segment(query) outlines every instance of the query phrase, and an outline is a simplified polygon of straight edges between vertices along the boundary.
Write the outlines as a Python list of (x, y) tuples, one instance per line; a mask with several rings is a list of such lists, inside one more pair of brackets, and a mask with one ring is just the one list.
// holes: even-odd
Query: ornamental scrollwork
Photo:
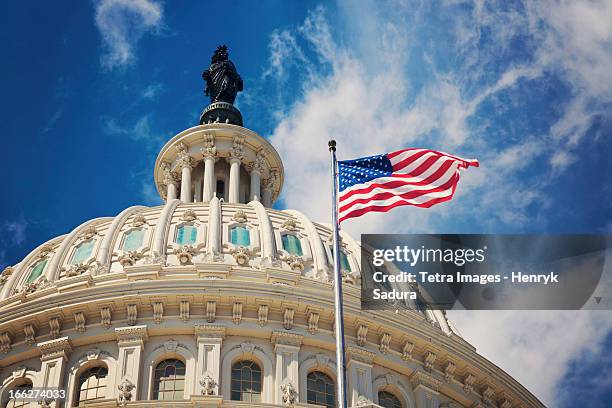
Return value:
[(281, 385), (282, 401), (284, 406), (292, 406), (296, 403), (297, 399), (297, 390), (291, 381), (287, 381)]
[(119, 406), (125, 407), (132, 399), (132, 391), (135, 387), (133, 383), (126, 378), (124, 378), (118, 387), (119, 393), (117, 402)]
[(188, 264), (192, 262), (192, 259), (196, 252), (196, 250), (193, 246), (189, 245), (185, 245), (178, 248), (175, 252), (175, 254), (182, 265)]
[(133, 266), (138, 260), (142, 258), (142, 255), (136, 251), (127, 251), (123, 253), (118, 257), (119, 264), (120, 263), (123, 267), (132, 266)]
[(217, 384), (215, 380), (208, 374), (202, 378), (199, 383), (202, 387), (202, 395), (208, 396), (209, 395), (215, 395), (215, 390), (217, 386)]
[(295, 255), (286, 255), (281, 258), (281, 260), (287, 263), (292, 270), (296, 271), (300, 271), (300, 272), (304, 270), (304, 261), (302, 257)]
[(249, 260), (250, 254), (247, 248), (241, 246), (239, 247), (233, 248), (230, 252), (231, 254), (239, 265), (243, 265), (247, 264), (248, 260)]

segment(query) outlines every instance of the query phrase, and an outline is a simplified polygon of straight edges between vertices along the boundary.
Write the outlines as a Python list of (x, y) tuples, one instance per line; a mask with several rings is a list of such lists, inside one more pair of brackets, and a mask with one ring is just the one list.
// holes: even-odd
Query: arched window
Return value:
[(250, 244), (250, 237), (249, 230), (242, 226), (233, 226), (230, 231), (230, 242), (235, 245), (243, 246), (248, 247)]
[(283, 234), (282, 237), (282, 246), (284, 250), (293, 255), (302, 256), (303, 254), (302, 248), (300, 240), (297, 236), (290, 234)]
[(78, 245), (75, 250), (69, 262), (70, 265), (76, 265), (80, 264), (84, 262), (91, 256), (95, 242), (92, 238)]
[(31, 270), (31, 271), (25, 283), (31, 283), (37, 280), (37, 278), (41, 276), (44, 270), (48, 260), (48, 258), (46, 258), (39, 261), (34, 266)]
[(378, 405), (384, 408), (402, 408), (402, 405), (399, 399), (393, 394), (389, 392), (385, 391), (378, 391)]
[(233, 364), (231, 376), (231, 400), (254, 402), (261, 402), (262, 378), (261, 368), (254, 362), (250, 360), (244, 360)]
[(177, 230), (176, 242), (180, 245), (190, 245), (196, 243), (197, 233), (197, 228), (192, 225), (180, 225)]
[[(341, 250), (340, 253), (340, 266), (341, 270), (349, 272), (352, 272), (348, 256), (345, 252)], [(332, 255), (334, 251), (332, 246), (330, 249)], [(329, 261), (333, 263), (333, 258)]]
[(98, 366), (87, 369), (79, 375), (77, 394), (75, 400), (75, 406), (79, 406), (86, 402), (106, 398), (108, 369), (103, 366)]
[(22, 393), (32, 390), (32, 382), (26, 382), (12, 389), (13, 393), (13, 398), (10, 398), (7, 403), (6, 408), (28, 408), (35, 405), (29, 403), (28, 400), (23, 400), (15, 397)]
[(307, 375), (307, 403), (326, 406), (328, 408), (333, 408), (336, 406), (335, 385), (334, 381), (327, 375), (318, 371), (313, 371)]
[(153, 399), (158, 400), (180, 400), (184, 399), (185, 379), (185, 364), (183, 361), (176, 359), (168, 359), (163, 361), (162, 361), (156, 366), (154, 374), (154, 380)]
[(125, 236), (122, 249), (125, 251), (134, 251), (139, 249), (142, 245), (144, 238), (144, 229), (135, 229), (128, 232)]

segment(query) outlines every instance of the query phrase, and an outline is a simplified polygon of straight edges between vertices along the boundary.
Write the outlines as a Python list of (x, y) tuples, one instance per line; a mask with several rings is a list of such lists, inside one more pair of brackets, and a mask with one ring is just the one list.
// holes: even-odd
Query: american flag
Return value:
[(459, 169), (465, 169), (470, 166), (479, 167), (478, 161), (465, 159), (445, 153), (427, 149), (409, 148), (385, 154), (338, 162), (339, 188), (339, 222), (371, 212), (385, 212), (397, 206), (412, 205), (419, 207), (428, 207), (452, 199), (460, 176)]

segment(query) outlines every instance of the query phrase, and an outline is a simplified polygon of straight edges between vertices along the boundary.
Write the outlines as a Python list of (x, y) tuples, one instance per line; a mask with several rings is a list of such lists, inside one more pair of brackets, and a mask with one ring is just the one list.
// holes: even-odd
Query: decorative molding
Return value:
[(291, 381), (286, 381), (280, 385), (281, 394), (282, 398), (282, 402), (285, 407), (291, 407), (297, 402), (297, 398), (298, 394), (297, 390)]
[(214, 325), (196, 324), (194, 327), (194, 332), (196, 337), (203, 338), (216, 338), (223, 339), (225, 336), (226, 328), (222, 326), (218, 325)]
[(193, 246), (189, 245), (183, 245), (174, 251), (174, 253), (177, 257), (181, 265), (185, 265), (190, 264), (192, 263), (192, 259), (196, 252), (196, 250)]
[(131, 222), (131, 226), (135, 227), (139, 227), (148, 224), (144, 215), (140, 213), (136, 213), (133, 217)]
[(365, 345), (367, 337), (368, 327), (367, 325), (363, 324), (359, 324), (357, 331), (357, 337), (356, 342), (358, 346), (362, 347)]
[(5, 354), (12, 350), (12, 340), (11, 335), (7, 332), (3, 332), (1, 333), (0, 334), (0, 352)]
[(239, 302), (235, 302), (233, 303), (232, 312), (232, 319), (233, 323), (237, 325), (241, 322), (242, 318), (243, 304)]
[(185, 322), (189, 320), (190, 318), (190, 304), (188, 300), (181, 300), (179, 303), (179, 317), (181, 321)]
[(35, 344), (36, 340), (36, 329), (34, 325), (35, 324), (29, 323), (24, 326), (25, 343), (29, 345)]
[(176, 352), (177, 348), (178, 348), (179, 344), (176, 340), (172, 339), (170, 339), (163, 343), (163, 345), (164, 351), (167, 353), (172, 352)]
[(215, 322), (216, 318), (216, 301), (208, 300), (206, 306), (206, 319), (208, 323), (211, 323)]
[(350, 346), (346, 348), (346, 353), (348, 357), (348, 361), (355, 361), (370, 365), (372, 364), (375, 354), (363, 348), (359, 347)]
[(319, 313), (315, 312), (310, 312), (308, 315), (308, 332), (313, 335), (317, 333), (319, 327), (318, 326), (319, 321), (320, 317)]
[(437, 355), (434, 353), (430, 351), (426, 351), (424, 358), (424, 362), (423, 360), (425, 370), (430, 371), (433, 369), (435, 360), (436, 360)]
[(417, 370), (410, 376), (410, 380), (414, 388), (419, 386), (423, 386), (435, 392), (439, 392), (442, 382), (434, 377), (430, 373), (421, 370)]
[(259, 305), (258, 310), (258, 325), (262, 327), (266, 325), (268, 320), (269, 306), (267, 305)]
[(49, 320), (50, 331), (50, 335), (52, 339), (55, 339), (59, 337), (61, 329), (61, 321), (59, 317), (54, 317)]
[(217, 153), (217, 149), (215, 145), (215, 141), (214, 134), (210, 133), (205, 133), (203, 142), (204, 146), (200, 149), (204, 160), (211, 159), (216, 159)]
[(302, 272), (303, 271), (305, 266), (304, 264), (304, 260), (302, 257), (295, 255), (283, 255), (282, 257), (281, 255), (281, 260), (287, 263), (291, 269), (291, 270), (296, 271)]
[(115, 332), (118, 343), (120, 347), (124, 346), (137, 345), (143, 346), (143, 342), (148, 339), (148, 331), (146, 325), (142, 325), (138, 326), (133, 326), (127, 327), (115, 328)]
[(189, 208), (182, 213), (181, 220), (189, 222), (197, 220), (197, 215), (195, 211), (193, 209)]
[(211, 395), (215, 395), (216, 388), (217, 386), (217, 382), (208, 374), (202, 378), (199, 382), (202, 388), (201, 393), (202, 391), (202, 395), (208, 396)]
[(303, 336), (298, 334), (281, 331), (273, 331), (271, 335), (271, 343), (275, 345), (283, 345), (287, 346), (300, 347), (303, 340)]
[(385, 332), (381, 334), (380, 339), (379, 350), (383, 353), (388, 353), (392, 336), (388, 333)]
[(463, 385), (463, 389), (465, 393), (469, 393), (473, 391), (474, 389), (474, 385), (476, 378), (474, 375), (468, 372), (465, 376), (464, 378)]
[(456, 369), (456, 365), (451, 361), (447, 361), (447, 362), (444, 368), (444, 372), (445, 380), (447, 383), (451, 383), (453, 381), (454, 377), (454, 373)]
[(290, 231), (294, 232), (298, 230), (297, 223), (298, 223), (297, 219), (292, 216), (289, 216), (283, 223), (281, 226), (284, 230)]
[(128, 325), (132, 326), (136, 324), (137, 316), (138, 313), (137, 304), (128, 304), (127, 307), (127, 321)]
[(487, 384), (483, 387), (482, 392), (482, 396), (483, 400), (486, 404), (493, 405), (493, 399), (495, 391), (489, 384)]
[(41, 353), (41, 360), (45, 361), (62, 357), (62, 358), (67, 359), (68, 354), (72, 351), (72, 346), (70, 341), (68, 337), (63, 337), (43, 342), (36, 344)]
[(156, 324), (160, 324), (163, 320), (164, 306), (162, 302), (160, 301), (156, 301), (152, 303), (153, 311), (153, 317)]
[(119, 406), (126, 407), (128, 402), (132, 401), (132, 393), (135, 387), (135, 386), (128, 378), (123, 378), (121, 382), (118, 386), (119, 394), (117, 398), (117, 405)]
[(284, 310), (283, 317), (283, 326), (286, 330), (290, 330), (293, 328), (294, 322), (294, 318), (295, 310), (292, 308), (287, 308)]
[(188, 147), (185, 143), (181, 142), (176, 145), (177, 157), (176, 166), (181, 169), (188, 168), (190, 169), (196, 166), (196, 161), (193, 157), (188, 154)]
[(413, 359), (412, 353), (415, 345), (411, 342), (410, 341), (406, 341), (402, 349), (402, 359), (406, 361), (409, 361)]
[(86, 317), (84, 312), (83, 311), (79, 311), (79, 312), (74, 313), (75, 326), (75, 330), (80, 333), (84, 333), (86, 329)]
[(106, 329), (110, 328), (111, 326), (112, 316), (112, 312), (110, 307), (103, 307), (100, 309), (101, 319), (101, 325)]
[(237, 264), (242, 266), (247, 264), (250, 256), (250, 251), (246, 248), (243, 246), (233, 248), (230, 252), (230, 253), (234, 258)]
[(232, 220), (238, 223), (246, 223), (247, 221), (247, 217), (246, 213), (242, 210), (239, 210), (235, 212), (232, 217)]

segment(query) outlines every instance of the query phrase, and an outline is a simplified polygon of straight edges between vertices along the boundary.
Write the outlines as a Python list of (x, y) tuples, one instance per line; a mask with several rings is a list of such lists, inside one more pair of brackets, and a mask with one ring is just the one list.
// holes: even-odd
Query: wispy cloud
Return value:
[(153, 0), (101, 0), (96, 3), (95, 16), (95, 22), (103, 41), (104, 53), (101, 57), (101, 63), (107, 70), (131, 64), (136, 60), (135, 49), (140, 39), (147, 33), (159, 33), (163, 26), (163, 8), (161, 3)]
[(22, 215), (15, 219), (0, 222), (0, 272), (6, 265), (7, 267), (6, 260), (7, 251), (11, 248), (20, 247), (25, 242), (27, 235), (28, 221)]
[(161, 83), (154, 83), (149, 85), (142, 91), (141, 95), (143, 99), (145, 99), (152, 100), (157, 98), (164, 90), (164, 85)]

